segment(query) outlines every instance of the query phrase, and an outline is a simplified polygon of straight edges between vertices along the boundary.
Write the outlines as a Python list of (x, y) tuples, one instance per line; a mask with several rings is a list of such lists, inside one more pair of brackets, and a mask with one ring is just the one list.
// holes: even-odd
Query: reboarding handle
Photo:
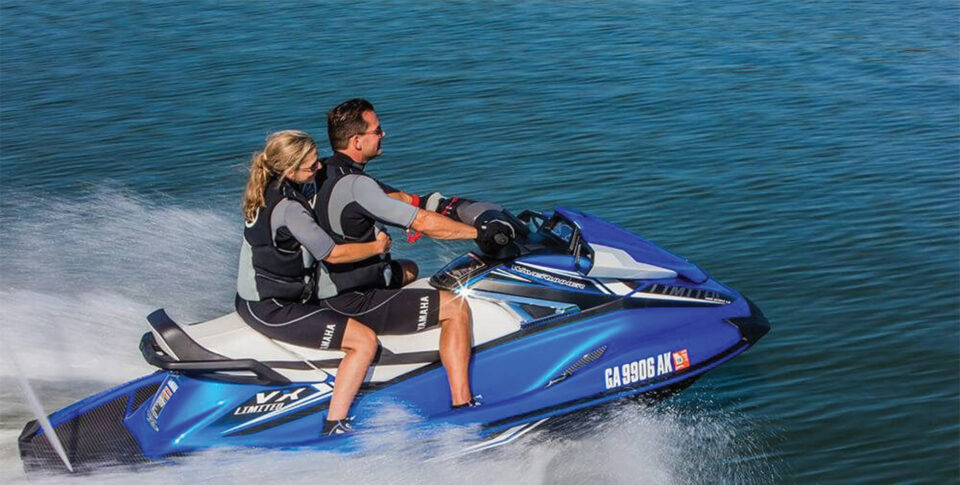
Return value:
[[(146, 362), (160, 369), (199, 374), (213, 374), (225, 372), (247, 371), (255, 375), (248, 378), (259, 384), (270, 385), (290, 385), (290, 380), (256, 359), (231, 359), (207, 350), (191, 339), (166, 313), (163, 309), (158, 309), (146, 317), (154, 332), (146, 332), (140, 341), (140, 350)], [(158, 334), (166, 348), (161, 348), (153, 334)], [(244, 379), (236, 375), (234, 379)]]

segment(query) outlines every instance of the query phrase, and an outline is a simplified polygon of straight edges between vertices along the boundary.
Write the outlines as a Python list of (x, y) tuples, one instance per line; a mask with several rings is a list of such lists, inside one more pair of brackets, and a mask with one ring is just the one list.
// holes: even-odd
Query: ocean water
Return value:
[[(744, 483), (956, 482), (960, 472), (960, 6), (955, 2), (591, 2), (392, 2), (388, 5), (287, 2), (13, 2), (0, 2), (0, 337), (0, 475), (4, 482), (23, 482), (15, 438), (31, 416), (12, 372), (15, 359), (49, 411), (151, 370), (136, 350), (146, 312), (163, 306), (181, 321), (208, 319), (231, 309), (241, 224), (239, 202), (249, 158), (270, 131), (298, 127), (325, 141), (325, 111), (346, 98), (362, 96), (374, 102), (387, 133), (384, 155), (370, 165), (371, 173), (410, 192), (441, 191), (501, 203), (514, 211), (568, 205), (609, 219), (690, 259), (759, 303), (774, 328), (756, 347), (716, 370), (679, 396), (653, 408), (624, 403), (587, 420), (588, 439), (541, 435), (491, 455), (442, 464), (423, 464), (411, 436), (387, 435), (382, 453), (370, 456), (227, 452), (205, 454), (135, 476), (143, 482), (370, 481), (485, 483)], [(397, 232), (393, 249), (431, 273), (470, 243), (401, 242)], [(85, 479), (126, 484), (130, 473), (106, 472)]]

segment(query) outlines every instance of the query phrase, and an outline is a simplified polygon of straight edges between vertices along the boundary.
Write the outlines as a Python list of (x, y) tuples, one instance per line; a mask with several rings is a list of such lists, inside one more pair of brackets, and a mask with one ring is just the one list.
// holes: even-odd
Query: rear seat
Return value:
[[(177, 324), (159, 309), (149, 320), (158, 345), (171, 356), (183, 361), (196, 360), (254, 359), (265, 364), (294, 381), (317, 380), (322, 374), (311, 367), (318, 367), (333, 375), (344, 352), (304, 347), (272, 340), (248, 326), (236, 312), (209, 321), (186, 325)], [(395, 336), (380, 336), (381, 350), (367, 377), (367, 381), (380, 382), (440, 360), (438, 351), (440, 331), (438, 327), (414, 334)], [(473, 344), (478, 345), (520, 329), (520, 321), (493, 301), (470, 299), (470, 305), (474, 315)]]

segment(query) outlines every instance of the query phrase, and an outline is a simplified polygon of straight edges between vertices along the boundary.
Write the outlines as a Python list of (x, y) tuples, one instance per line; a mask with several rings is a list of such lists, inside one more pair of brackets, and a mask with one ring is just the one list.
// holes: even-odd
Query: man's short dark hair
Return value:
[(367, 100), (360, 98), (355, 98), (344, 102), (327, 112), (328, 136), (331, 146), (335, 150), (346, 148), (349, 138), (357, 134), (361, 134), (367, 131), (367, 124), (363, 119), (362, 114), (367, 111), (374, 111), (373, 105)]

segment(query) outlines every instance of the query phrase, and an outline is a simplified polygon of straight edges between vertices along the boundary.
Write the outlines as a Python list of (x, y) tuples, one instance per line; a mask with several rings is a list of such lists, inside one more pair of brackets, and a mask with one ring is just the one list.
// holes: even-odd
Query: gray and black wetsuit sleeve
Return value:
[(344, 177), (332, 193), (329, 205), (331, 209), (331, 223), (333, 231), (343, 234), (350, 232), (343, 230), (342, 213), (348, 204), (354, 202), (358, 205), (358, 209), (366, 216), (384, 224), (407, 228), (413, 223), (419, 209), (414, 206), (392, 198), (388, 196), (384, 189), (394, 190), (365, 175), (352, 174)]
[(401, 191), (393, 187), (379, 180), (374, 179), (374, 180), (385, 193), (387, 194), (399, 192)]
[(275, 239), (280, 232), (286, 230), (317, 260), (322, 260), (328, 256), (335, 246), (334, 242), (331, 238), (315, 221), (313, 217), (301, 203), (289, 199), (285, 199), (277, 204), (273, 211), (271, 219), (271, 229)]

